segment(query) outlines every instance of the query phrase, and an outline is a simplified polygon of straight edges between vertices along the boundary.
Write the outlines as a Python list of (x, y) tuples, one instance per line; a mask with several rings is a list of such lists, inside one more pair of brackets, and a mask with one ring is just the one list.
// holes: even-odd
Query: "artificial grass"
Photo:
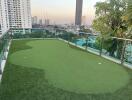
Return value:
[[(61, 41), (57, 40), (40, 40), (36, 41), (33, 41), (26, 44), (32, 47), (32, 49), (16, 52), (9, 57), (9, 61), (14, 64), (23, 66), (28, 67), (36, 68), (40, 69), (45, 70), (46, 76), (47, 80), (48, 78), (49, 83), (58, 88), (59, 88), (73, 92), (82, 93), (100, 93), (113, 92), (119, 89), (127, 84), (129, 79), (128, 73), (122, 68), (118, 65), (114, 63), (104, 59), (92, 54), (83, 52), (75, 49), (70, 48), (67, 44)], [(101, 64), (99, 66), (99, 63), (103, 63)], [(119, 76), (123, 75), (122, 76), (122, 77)]]
[[(131, 76), (131, 71), (127, 70), (116, 64), (112, 62), (106, 60), (95, 55), (71, 48), (66, 44), (62, 42), (55, 40), (38, 40), (36, 41), (13, 41), (9, 57), (4, 73), (1, 86), (0, 87), (0, 100), (107, 100), (131, 100), (132, 96), (131, 95), (132, 87), (131, 82), (131, 78), (129, 80), (129, 75)], [(98, 65), (99, 60), (103, 64)], [(33, 56), (35, 52), (38, 53)], [(26, 48), (28, 50), (22, 50)], [(28, 51), (32, 51), (32, 54)], [(45, 59), (49, 57), (51, 59)], [(38, 60), (41, 61), (38, 64)], [(32, 59), (29, 60), (30, 56)], [(93, 57), (95, 62), (93, 62)], [(94, 86), (91, 88), (92, 84)], [(69, 57), (69, 59), (65, 58)], [(56, 66), (56, 62), (58, 63)], [(93, 84), (89, 82), (95, 83)], [(101, 84), (97, 83), (101, 82)], [(27, 47), (26, 42), (28, 45)]]

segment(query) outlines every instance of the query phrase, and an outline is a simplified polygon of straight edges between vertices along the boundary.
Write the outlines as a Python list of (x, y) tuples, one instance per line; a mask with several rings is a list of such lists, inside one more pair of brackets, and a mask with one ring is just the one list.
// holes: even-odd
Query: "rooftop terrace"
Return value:
[[(66, 36), (61, 33), (61, 35), (58, 33), (45, 35), (45, 33), (42, 34), (44, 35), (34, 35), (33, 36), (25, 34), (17, 35), (14, 35), (11, 40), (11, 35), (7, 35), (1, 39), (3, 44), (5, 44), (1, 46), (1, 61), (7, 61), (4, 70), (0, 86), (0, 100), (132, 100), (131, 90), (132, 92), (132, 77), (131, 62), (125, 60), (121, 66), (121, 59), (118, 59), (118, 57), (111, 57), (103, 50), (100, 52), (101, 49), (93, 48), (88, 45), (82, 45), (84, 46), (77, 45), (74, 39), (82, 38), (82, 36), (76, 36), (70, 35)], [(6, 55), (9, 50), (9, 56)], [(124, 66), (128, 64), (130, 66)], [(129, 43), (131, 42), (126, 42)], [(10, 51), (9, 49), (10, 46)], [(101, 53), (101, 57), (100, 54)]]

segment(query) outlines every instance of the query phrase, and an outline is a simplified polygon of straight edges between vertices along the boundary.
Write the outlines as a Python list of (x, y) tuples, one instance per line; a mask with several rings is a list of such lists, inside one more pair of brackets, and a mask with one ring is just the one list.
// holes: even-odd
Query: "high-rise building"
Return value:
[(38, 18), (39, 17), (36, 16), (32, 17), (32, 25), (38, 24)]
[(2, 33), (1, 28), (1, 24), (0, 26), (0, 37)]
[(86, 25), (86, 16), (82, 16), (82, 25)]
[(50, 20), (49, 19), (45, 19), (45, 24), (47, 27), (50, 23)]
[(13, 28), (14, 29), (28, 29), (32, 28), (31, 15), (31, 11), (30, 0), (0, 0), (0, 11), (1, 21), (1, 25), (2, 33), (3, 33)]
[(75, 21), (75, 25), (81, 26), (79, 25), (81, 25), (82, 13), (83, 0), (76, 0), (76, 10)]
[(43, 25), (43, 20), (41, 19), (39, 19), (39, 24), (42, 25)]

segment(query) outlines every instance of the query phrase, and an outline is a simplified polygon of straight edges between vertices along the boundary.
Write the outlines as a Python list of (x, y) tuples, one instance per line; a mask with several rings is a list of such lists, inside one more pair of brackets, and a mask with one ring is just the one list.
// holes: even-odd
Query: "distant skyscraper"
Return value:
[(86, 25), (86, 16), (82, 16), (82, 25)]
[(19, 28), (26, 29), (30, 28), (28, 29), (32, 28), (31, 19), (31, 13), (30, 0), (0, 0), (0, 11), (1, 25), (2, 33), (4, 33), (10, 29), (13, 28)]
[(43, 20), (41, 19), (39, 19), (39, 24), (42, 25), (43, 25)]
[(76, 0), (76, 12), (75, 21), (75, 25), (81, 26), (79, 25), (81, 25), (82, 13), (83, 0)]
[(45, 24), (46, 26), (49, 25), (50, 22), (49, 19), (45, 19)]
[(38, 18), (39, 17), (35, 16), (33, 17), (32, 18), (32, 23), (33, 25), (38, 24)]
[(2, 33), (1, 28), (1, 24), (0, 27), (0, 36)]

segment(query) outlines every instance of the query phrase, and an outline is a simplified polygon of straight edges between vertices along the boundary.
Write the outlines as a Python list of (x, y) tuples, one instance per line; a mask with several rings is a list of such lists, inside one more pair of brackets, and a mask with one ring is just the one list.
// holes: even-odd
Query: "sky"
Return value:
[[(75, 16), (76, 0), (31, 0), (31, 6), (32, 12), (32, 16), (38, 16), (40, 18), (46, 19), (50, 19), (51, 24), (52, 23), (61, 24), (73, 24), (74, 22)], [(94, 20), (95, 12), (95, 7), (94, 7), (97, 1), (98, 2), (103, 0), (83, 0), (83, 14), (81, 15), (86, 16), (86, 23), (87, 25), (91, 25), (93, 18)]]

